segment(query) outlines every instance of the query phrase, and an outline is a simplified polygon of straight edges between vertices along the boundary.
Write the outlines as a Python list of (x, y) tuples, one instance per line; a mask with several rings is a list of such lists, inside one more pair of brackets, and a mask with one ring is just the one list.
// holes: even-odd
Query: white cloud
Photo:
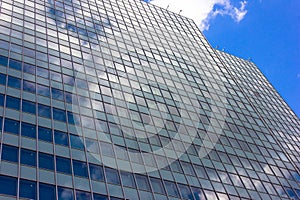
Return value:
[(167, 8), (172, 11), (178, 13), (182, 10), (181, 14), (185, 16), (193, 19), (199, 26), (201, 30), (209, 30), (209, 22), (213, 19), (218, 15), (229, 15), (234, 21), (238, 23), (244, 18), (247, 13), (246, 6), (247, 2), (245, 0), (241, 1), (239, 7), (235, 7), (231, 2), (231, 0), (152, 0), (151, 3), (159, 6), (165, 8)]

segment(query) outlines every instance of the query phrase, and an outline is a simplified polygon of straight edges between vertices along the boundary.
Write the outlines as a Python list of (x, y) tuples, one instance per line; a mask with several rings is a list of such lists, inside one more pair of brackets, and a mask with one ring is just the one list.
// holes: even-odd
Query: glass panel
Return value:
[(150, 183), (151, 181), (152, 188), (155, 193), (165, 194), (164, 188), (162, 183), (161, 180), (153, 178), (150, 178)]
[(73, 190), (68, 188), (58, 187), (58, 200), (74, 200)]
[(21, 135), (24, 136), (30, 137), (32, 138), (36, 138), (36, 127), (35, 125), (22, 122), (21, 129)]
[(139, 190), (140, 189), (150, 191), (150, 186), (148, 180), (149, 179), (145, 176), (139, 175), (135, 175), (136, 179), (136, 182)]
[(42, 200), (51, 200), (56, 199), (55, 191), (55, 187), (51, 185), (45, 184), (40, 183), (39, 186), (39, 199)]
[(50, 118), (51, 118), (51, 111), (50, 107), (45, 105), (39, 104), (38, 105), (38, 115), (43, 117)]
[(193, 199), (193, 196), (188, 186), (184, 185), (177, 185), (179, 186), (179, 190), (182, 198), (185, 199)]
[(70, 160), (66, 158), (58, 157), (56, 157), (56, 170), (59, 172), (70, 174), (71, 174), (71, 169)]
[(36, 87), (35, 83), (29, 81), (23, 80), (23, 90), (28, 92), (35, 93), (36, 91)]
[(120, 179), (118, 173), (118, 171), (114, 169), (109, 168), (105, 168), (106, 176), (108, 184), (109, 183), (118, 184), (119, 186), (120, 182)]
[(86, 138), (85, 140), (87, 151), (94, 153), (100, 154), (99, 153), (99, 147), (98, 143), (99, 144), (96, 140), (88, 139)]
[(22, 68), (22, 63), (16, 60), (10, 59), (9, 62), (9, 67), (17, 70), (21, 70)]
[(133, 187), (134, 189), (135, 185), (135, 184), (133, 176), (131, 173), (122, 171), (121, 173), (122, 183), (123, 185), (129, 187)]
[(36, 199), (36, 183), (32, 181), (24, 180), (21, 179), (20, 182), (20, 187), (19, 196), (23, 198)]
[(4, 131), (7, 132), (15, 134), (19, 134), (19, 122), (14, 120), (8, 119), (6, 117), (4, 124)]
[(177, 187), (176, 187), (175, 183), (167, 181), (165, 181), (165, 184), (168, 195), (176, 197), (179, 197), (179, 195)]
[(10, 195), (15, 196), (17, 195), (17, 179), (15, 178), (13, 178), (5, 176), (0, 175), (0, 194)]
[(86, 192), (80, 191), (76, 191), (76, 200), (91, 200), (91, 194)]
[(53, 155), (43, 153), (39, 153), (39, 167), (42, 168), (52, 170), (54, 170), (54, 159)]
[(34, 74), (35, 74), (35, 66), (33, 66), (27, 63), (24, 63), (23, 67), (23, 71), (27, 73)]
[(108, 200), (108, 197), (103, 195), (97, 194), (93, 194), (94, 200)]
[(2, 150), (2, 154), (1, 159), (4, 160), (14, 162), (18, 162), (18, 148), (16, 147), (11, 146), (3, 145)]
[(56, 120), (66, 122), (66, 114), (64, 110), (60, 110), (60, 109), (53, 108), (53, 119)]
[(67, 146), (69, 145), (68, 134), (66, 133), (55, 130), (54, 133), (55, 139), (55, 143), (61, 145)]
[(74, 160), (73, 161), (73, 165), (74, 175), (76, 176), (80, 176), (88, 178), (87, 164), (86, 163)]
[(41, 85), (38, 84), (37, 87), (37, 94), (42, 95), (48, 97), (50, 97), (50, 91), (49, 87)]
[(52, 130), (48, 128), (42, 127), (38, 127), (38, 136), (39, 140), (47, 141), (48, 142), (52, 142), (53, 138), (52, 140)]
[(36, 166), (36, 152), (30, 150), (22, 149), (21, 150), (21, 157), (20, 155), (21, 160), (21, 164), (24, 164), (32, 166)]
[(8, 86), (11, 87), (15, 88), (20, 89), (21, 85), (21, 80), (18, 78), (10, 76), (8, 76)]
[(8, 58), (3, 56), (0, 56), (0, 65), (7, 66), (8, 64)]
[(22, 102), (22, 110), (23, 112), (27, 112), (32, 114), (36, 114), (36, 104), (33, 102), (28, 101), (24, 100)]
[(84, 148), (83, 140), (79, 137), (71, 134), (70, 137), (71, 147), (74, 148), (80, 149), (83, 150)]
[(6, 75), (2, 74), (0, 74), (0, 85), (6, 85)]
[(2, 106), (3, 108), (4, 104), (4, 97), (6, 97), (2, 94), (0, 94), (0, 106)]
[(52, 98), (63, 101), (64, 99), (64, 95), (62, 91), (54, 88), (51, 88), (52, 96)]
[(6, 107), (17, 110), (20, 110), (20, 99), (18, 98), (13, 97), (9, 96), (7, 96), (6, 99)]
[(103, 168), (102, 166), (94, 165), (90, 164), (89, 167), (90, 171), (90, 175), (91, 179), (98, 181), (104, 181), (104, 177)]

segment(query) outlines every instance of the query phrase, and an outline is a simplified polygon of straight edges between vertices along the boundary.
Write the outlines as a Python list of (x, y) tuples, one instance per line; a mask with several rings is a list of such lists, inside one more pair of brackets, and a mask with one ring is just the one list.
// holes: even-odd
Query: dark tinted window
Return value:
[(66, 122), (66, 115), (64, 110), (60, 110), (60, 109), (53, 108), (53, 119), (56, 120)]
[(45, 105), (39, 104), (38, 105), (38, 112), (39, 116), (45, 117), (47, 118), (51, 118), (51, 111), (50, 107)]
[(21, 70), (22, 68), (22, 63), (21, 62), (16, 60), (10, 59), (9, 62), (9, 67), (17, 70)]
[(29, 81), (23, 80), (23, 90), (28, 92), (35, 93), (36, 89), (36, 87), (35, 83)]
[(4, 131), (7, 132), (15, 134), (19, 134), (19, 122), (11, 119), (5, 119), (4, 126)]
[(45, 184), (40, 183), (39, 186), (39, 199), (42, 200), (51, 200), (56, 199), (55, 191), (55, 187), (51, 185)]
[(36, 199), (36, 183), (32, 181), (24, 180), (20, 180), (20, 187), (19, 196), (23, 198)]
[(20, 155), (21, 160), (21, 164), (29, 165), (32, 166), (36, 166), (36, 152), (34, 151), (29, 150), (25, 149), (21, 149), (21, 157)]
[(93, 194), (94, 200), (108, 200), (108, 197), (104, 195), (97, 194)]
[(36, 114), (36, 104), (33, 102), (28, 101), (24, 100), (22, 102), (22, 111), (25, 112), (33, 114)]
[(27, 73), (34, 74), (35, 74), (35, 66), (30, 65), (32, 64), (24, 63), (23, 67), (23, 71)]
[(5, 145), (3, 145), (2, 150), (2, 157), (1, 155), (2, 160), (4, 160), (14, 162), (18, 162), (18, 148), (16, 147)]
[(11, 87), (15, 88), (20, 89), (21, 85), (21, 80), (18, 78), (10, 76), (8, 76), (8, 86)]
[(0, 175), (0, 194), (10, 195), (15, 196), (17, 195), (17, 179), (15, 178), (13, 178), (5, 176)]
[(20, 100), (21, 99), (17, 98), (11, 96), (7, 96), (6, 99), (6, 107), (17, 110), (20, 110)]
[(6, 83), (6, 75), (2, 74), (0, 74), (0, 85), (5, 85)]
[(4, 104), (4, 97), (6, 97), (2, 94), (0, 94), (0, 106), (2, 106), (3, 108)]
[(53, 138), (52, 140), (52, 130), (48, 128), (42, 127), (38, 127), (38, 139), (41, 140), (49, 142), (52, 142)]
[(86, 192), (80, 191), (76, 191), (76, 200), (91, 200), (91, 194)]
[(69, 159), (60, 157), (56, 157), (56, 168), (58, 169), (55, 169), (59, 172), (70, 174), (71, 174), (71, 170), (70, 161)]
[(37, 85), (36, 89), (37, 87), (37, 94), (44, 96), (50, 97), (50, 91), (49, 87), (41, 85)]
[(77, 176), (88, 177), (87, 166), (87, 164), (79, 161), (73, 160), (73, 165), (74, 175)]
[(68, 188), (58, 187), (58, 200), (74, 200), (73, 190)]
[(42, 168), (52, 170), (54, 169), (54, 160), (53, 155), (43, 153), (39, 153), (39, 167)]
[(8, 62), (8, 58), (3, 56), (0, 56), (0, 65), (7, 66)]
[(68, 138), (68, 134), (66, 133), (55, 130), (54, 133), (55, 139), (55, 143), (61, 145), (68, 146), (69, 144)]
[(24, 136), (30, 137), (32, 138), (36, 138), (36, 126), (32, 124), (22, 122), (21, 129), (21, 135)]
[(98, 181), (104, 181), (104, 178), (103, 167), (101, 166), (90, 164), (89, 167), (90, 171), (90, 175), (91, 179)]

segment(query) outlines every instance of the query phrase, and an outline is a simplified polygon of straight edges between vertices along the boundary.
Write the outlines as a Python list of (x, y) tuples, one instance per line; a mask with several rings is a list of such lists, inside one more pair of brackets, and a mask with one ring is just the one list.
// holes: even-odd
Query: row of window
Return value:
[[(17, 180), (19, 179), (6, 176), (0, 175), (0, 199), (2, 195), (17, 196), (18, 193), (20, 198), (36, 200), (39, 197), (40, 200), (52, 200), (56, 199), (61, 200), (74, 200), (75, 195), (73, 190), (69, 188), (58, 187), (56, 192), (56, 186), (43, 183), (36, 184), (36, 182), (23, 179)], [(76, 196), (76, 200), (91, 200), (92, 196), (90, 193), (82, 191), (75, 191)], [(95, 200), (108, 200), (107, 196), (94, 193), (92, 198)], [(120, 199), (112, 197), (111, 200), (120, 200)], [(37, 198), (37, 194), (39, 195)]]

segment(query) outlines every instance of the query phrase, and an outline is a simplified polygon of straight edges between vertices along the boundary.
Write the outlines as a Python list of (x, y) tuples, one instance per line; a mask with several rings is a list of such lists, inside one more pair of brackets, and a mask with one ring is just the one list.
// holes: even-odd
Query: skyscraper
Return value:
[(253, 63), (213, 49), (192, 20), (138, 0), (107, 0), (103, 1), (87, 0), (0, 0), (0, 126), (1, 130), (0, 199), (91, 199), (95, 200), (104, 199), (193, 199), (300, 199), (299, 146), (299, 120), (268, 82)]

